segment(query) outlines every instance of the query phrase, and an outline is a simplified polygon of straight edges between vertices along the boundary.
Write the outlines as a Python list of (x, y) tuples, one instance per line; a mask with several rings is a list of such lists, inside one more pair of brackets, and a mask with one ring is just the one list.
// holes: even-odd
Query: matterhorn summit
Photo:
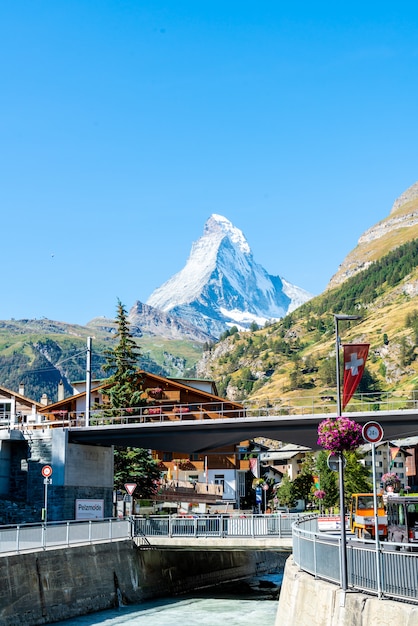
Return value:
[(190, 255), (185, 267), (152, 293), (147, 301), (148, 305), (186, 320), (217, 339), (230, 326), (235, 325), (241, 328), (248, 328), (253, 321), (260, 325), (269, 320), (279, 319), (312, 297), (308, 292), (291, 284), (279, 276), (272, 276), (260, 265), (255, 262), (249, 245), (241, 230), (237, 229), (227, 218), (213, 213), (206, 223), (202, 237), (193, 243)]

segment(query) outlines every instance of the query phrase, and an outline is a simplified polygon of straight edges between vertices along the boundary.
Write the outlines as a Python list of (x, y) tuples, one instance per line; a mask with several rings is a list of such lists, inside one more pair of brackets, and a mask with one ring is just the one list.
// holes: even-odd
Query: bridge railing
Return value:
[[(337, 414), (335, 391), (328, 394), (324, 392), (320, 395), (293, 397), (290, 405), (288, 399), (274, 399), (262, 402), (248, 400), (242, 408), (231, 406), (231, 402), (185, 403), (159, 404), (119, 409), (91, 409), (89, 419), (89, 426), (123, 425), (158, 422), (199, 420), (254, 417)], [(85, 411), (75, 411), (69, 412), (64, 410), (48, 413), (13, 416), (4, 414), (0, 422), (0, 428), (26, 429), (56, 427), (84, 427), (86, 423)], [(363, 393), (355, 394), (346, 410), (350, 413), (362, 412), (395, 411), (418, 408), (418, 394), (414, 392), (407, 395), (402, 392), (389, 392)]]
[(152, 536), (173, 538), (184, 537), (214, 537), (225, 538), (229, 537), (258, 538), (275, 536), (280, 537), (292, 537), (292, 523), (299, 518), (300, 514), (285, 514), (269, 515), (206, 515), (178, 517), (174, 516), (133, 517), (134, 535), (149, 538), (152, 544)]
[[(380, 542), (377, 551), (375, 541), (361, 541), (348, 539), (347, 544), (347, 579), (349, 588), (376, 595), (380, 598), (391, 598), (413, 602), (418, 604), (418, 553), (404, 552), (402, 544), (398, 544), (387, 542)], [(317, 520), (315, 516), (307, 516), (296, 521), (293, 526), (293, 559), (300, 569), (314, 576), (341, 585), (340, 570), (340, 536), (318, 531)]]
[(112, 542), (133, 537), (131, 520), (110, 518), (103, 520), (52, 522), (45, 524), (24, 524), (16, 526), (6, 526), (0, 527), (0, 556), (7, 554), (28, 552), (53, 548), (62, 548), (84, 544), (103, 542)]

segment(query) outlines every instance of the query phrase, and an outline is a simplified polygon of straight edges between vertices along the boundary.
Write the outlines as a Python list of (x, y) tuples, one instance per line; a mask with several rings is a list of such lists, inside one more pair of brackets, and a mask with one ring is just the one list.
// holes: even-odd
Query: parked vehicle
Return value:
[[(349, 518), (350, 530), (359, 538), (367, 539), (370, 538), (375, 538), (375, 524), (374, 497), (373, 493), (359, 493), (351, 495), (350, 514)], [(380, 538), (386, 539), (388, 526), (386, 513), (382, 496), (377, 496), (378, 533)]]
[(388, 536), (388, 540), (392, 542), (409, 544), (411, 550), (418, 550), (418, 495), (413, 496), (389, 496), (387, 502)]

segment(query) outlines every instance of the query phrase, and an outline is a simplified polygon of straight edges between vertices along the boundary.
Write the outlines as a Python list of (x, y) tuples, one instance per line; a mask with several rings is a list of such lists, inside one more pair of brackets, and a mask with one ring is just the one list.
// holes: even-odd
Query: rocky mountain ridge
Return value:
[(379, 222), (364, 232), (359, 239), (357, 247), (347, 255), (328, 284), (327, 289), (331, 289), (341, 284), (349, 278), (369, 267), (371, 263), (381, 257), (392, 249), (413, 238), (418, 237), (418, 182), (416, 182), (398, 197), (394, 202), (388, 217)]
[(260, 265), (255, 262), (250, 246), (242, 232), (223, 216), (214, 213), (205, 223), (203, 235), (192, 246), (191, 252), (184, 268), (151, 294), (146, 304), (189, 322), (214, 337), (218, 337), (229, 327), (236, 325), (241, 329), (248, 328), (252, 322), (262, 325), (267, 321), (281, 318), (311, 298), (312, 294), (278, 276), (272, 276)]

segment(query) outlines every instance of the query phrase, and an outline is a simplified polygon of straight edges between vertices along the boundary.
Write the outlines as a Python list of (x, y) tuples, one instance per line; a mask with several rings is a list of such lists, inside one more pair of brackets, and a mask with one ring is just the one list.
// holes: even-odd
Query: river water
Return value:
[[(258, 588), (255, 583), (248, 593), (220, 594), (213, 590), (191, 596), (183, 596), (175, 598), (162, 599), (105, 611), (60, 622), (54, 626), (155, 626), (208, 626), (253, 626), (258, 623), (264, 626), (274, 626), (279, 601), (270, 598), (275, 597), (278, 587), (266, 589)], [(268, 584), (280, 585), (282, 575), (267, 575), (260, 578)]]

